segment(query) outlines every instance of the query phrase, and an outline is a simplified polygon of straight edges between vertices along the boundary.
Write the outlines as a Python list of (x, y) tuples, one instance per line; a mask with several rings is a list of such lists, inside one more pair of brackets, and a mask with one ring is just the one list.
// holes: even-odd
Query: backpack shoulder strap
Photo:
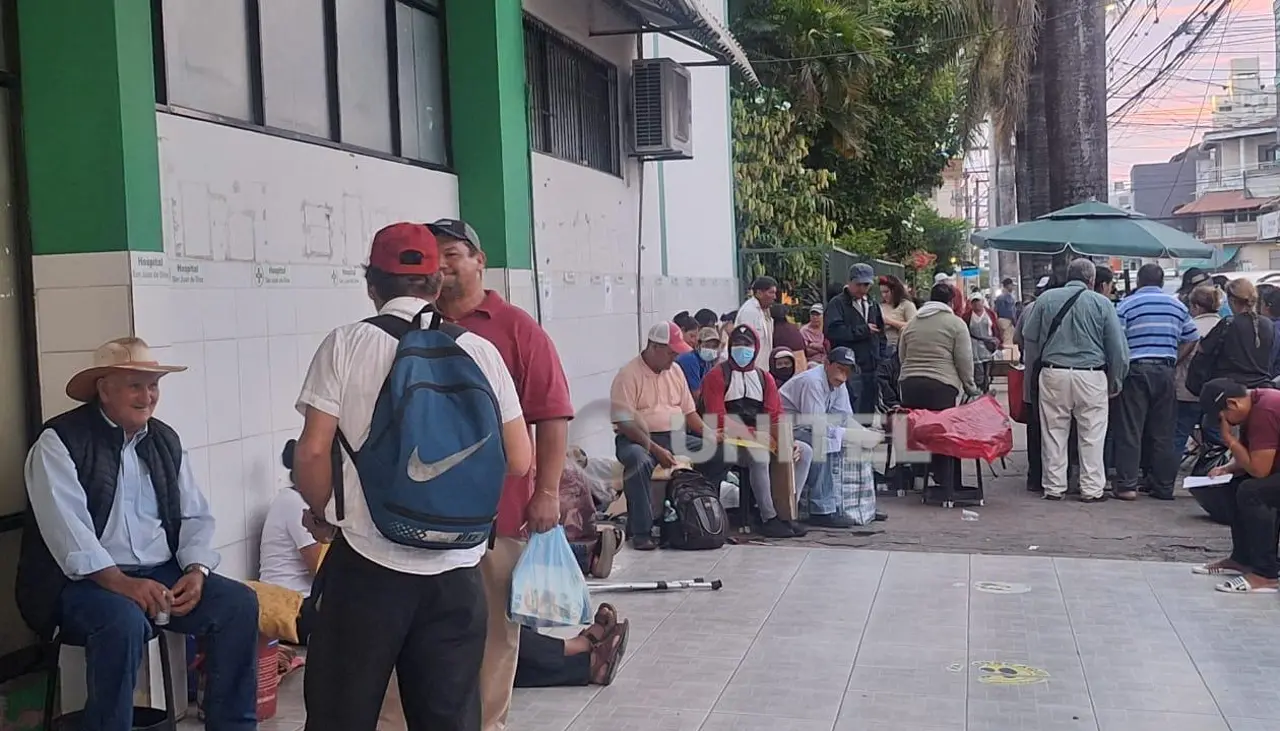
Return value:
[(386, 314), (367, 318), (363, 322), (373, 325), (382, 330), (392, 337), (398, 340), (403, 338), (411, 329), (413, 323), (395, 315)]

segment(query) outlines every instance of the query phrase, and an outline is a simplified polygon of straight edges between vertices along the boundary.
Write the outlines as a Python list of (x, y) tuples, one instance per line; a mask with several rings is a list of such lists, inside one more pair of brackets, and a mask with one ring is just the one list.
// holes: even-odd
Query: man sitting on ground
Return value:
[[(1277, 556), (1277, 510), (1280, 506), (1280, 464), (1275, 457), (1280, 444), (1280, 389), (1250, 389), (1230, 379), (1214, 379), (1203, 385), (1199, 397), (1205, 420), (1219, 425), (1223, 441), (1231, 453), (1231, 461), (1208, 472), (1210, 476), (1231, 475), (1230, 489), (1234, 492), (1235, 510), (1231, 525), (1232, 551), (1228, 558), (1193, 568), (1193, 574), (1227, 576), (1232, 577), (1214, 588), (1229, 593), (1277, 593), (1280, 560)], [(1242, 427), (1243, 439), (1235, 438), (1232, 427)]]
[[(660, 322), (649, 329), (646, 347), (639, 355), (621, 368), (611, 385), (612, 420), (617, 433), (615, 441), (616, 457), (624, 467), (624, 491), (628, 509), (627, 532), (636, 550), (647, 551), (658, 547), (651, 535), (654, 521), (651, 488), (652, 473), (659, 466), (670, 468), (677, 466), (678, 456), (701, 455), (705, 435), (715, 437), (715, 430), (708, 430), (697, 412), (692, 396), (681, 370), (672, 368), (676, 356), (670, 344), (670, 323)], [(695, 467), (717, 485), (723, 473), (723, 463), (713, 449), (711, 459), (697, 459)]]
[(516, 688), (562, 687), (596, 685), (607, 686), (612, 683), (625, 651), (629, 632), (629, 620), (619, 620), (616, 609), (608, 603), (602, 603), (597, 610), (593, 624), (571, 639), (561, 639), (522, 625), (520, 629), (520, 644), (514, 684)]
[[(782, 449), (791, 449), (796, 488), (806, 482), (813, 451), (807, 443), (792, 440), (789, 427), (783, 433), (780, 421), (783, 410), (777, 387), (772, 375), (756, 366), (759, 338), (750, 326), (740, 324), (731, 333), (729, 339), (729, 359), (709, 372), (702, 383), (703, 412), (710, 424), (725, 437), (765, 446), (767, 450), (735, 447), (737, 464), (748, 468), (750, 483), (762, 521), (761, 535), (772, 538), (798, 537), (805, 534), (804, 528), (780, 519), (773, 501), (770, 468), (770, 454)], [(761, 434), (762, 427), (769, 430)]]

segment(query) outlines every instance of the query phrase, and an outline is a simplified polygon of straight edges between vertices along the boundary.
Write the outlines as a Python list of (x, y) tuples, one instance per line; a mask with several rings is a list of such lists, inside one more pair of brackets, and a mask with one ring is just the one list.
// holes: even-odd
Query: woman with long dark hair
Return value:
[(879, 286), (882, 303), (882, 312), (886, 327), (886, 339), (891, 351), (896, 351), (899, 343), (902, 331), (917, 314), (916, 304), (908, 297), (905, 286), (901, 280), (891, 274), (879, 277)]

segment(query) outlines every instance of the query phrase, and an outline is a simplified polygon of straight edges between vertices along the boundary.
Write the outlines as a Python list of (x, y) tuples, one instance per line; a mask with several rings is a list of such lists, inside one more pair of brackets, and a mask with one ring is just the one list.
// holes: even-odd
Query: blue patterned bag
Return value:
[(583, 573), (566, 537), (563, 527), (558, 525), (549, 532), (532, 534), (514, 570), (509, 609), (511, 621), (533, 628), (586, 625), (591, 623), (593, 615), (589, 591)]

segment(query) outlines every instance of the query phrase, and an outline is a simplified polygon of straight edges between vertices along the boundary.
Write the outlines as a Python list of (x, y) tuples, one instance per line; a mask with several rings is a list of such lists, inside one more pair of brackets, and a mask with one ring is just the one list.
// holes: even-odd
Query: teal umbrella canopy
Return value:
[(1004, 226), (971, 233), (970, 241), (977, 246), (994, 250), (1051, 255), (1068, 251), (1085, 256), (1210, 259), (1216, 254), (1216, 249), (1183, 232), (1134, 212), (1122, 210), (1096, 201), (1089, 201), (1053, 212), (1032, 221)]

